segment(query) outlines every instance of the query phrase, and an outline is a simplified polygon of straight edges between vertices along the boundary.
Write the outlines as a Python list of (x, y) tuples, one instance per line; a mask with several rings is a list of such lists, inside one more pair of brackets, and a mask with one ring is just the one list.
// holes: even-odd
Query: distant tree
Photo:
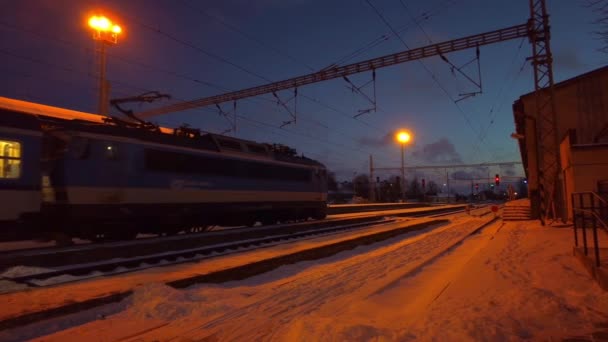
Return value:
[(402, 188), (401, 179), (399, 176), (392, 176), (390, 177), (389, 178), (389, 183), (391, 184), (390, 193), (391, 198), (391, 202), (395, 202), (402, 198), (402, 193), (401, 186)]
[(421, 198), (422, 193), (420, 184), (419, 183), (418, 179), (416, 176), (410, 183), (410, 185), (407, 191), (407, 196), (408, 198), (417, 199)]
[(327, 176), (327, 186), (329, 191), (337, 191), (337, 182), (335, 177), (335, 173), (331, 172), (329, 172)]
[(357, 196), (365, 198), (369, 198), (370, 188), (369, 176), (366, 174), (358, 174), (353, 180), (353, 184), (354, 188), (355, 196)]
[(593, 31), (593, 35), (600, 40), (602, 45), (599, 49), (600, 52), (608, 53), (608, 0), (585, 0), (585, 7), (589, 7), (594, 14), (595, 14), (597, 19), (592, 23), (597, 26), (597, 30)]
[(398, 201), (401, 197), (401, 193), (399, 184), (396, 177), (390, 177), (389, 180), (385, 180), (380, 182), (379, 186), (378, 197), (378, 201), (385, 202), (394, 202)]
[(437, 184), (433, 181), (429, 181), (426, 186), (426, 195), (435, 196), (438, 194), (439, 190), (439, 188)]

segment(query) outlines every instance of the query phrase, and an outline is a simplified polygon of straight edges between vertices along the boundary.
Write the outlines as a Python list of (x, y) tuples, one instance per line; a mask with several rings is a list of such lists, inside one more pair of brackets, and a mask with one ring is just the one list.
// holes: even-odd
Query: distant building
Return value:
[[(556, 108), (558, 129), (557, 135), (560, 142), (560, 151), (561, 173), (558, 181), (561, 187), (559, 193), (554, 196), (557, 216), (571, 220), (572, 212), (571, 194), (575, 192), (584, 192), (591, 191), (600, 193), (608, 191), (605, 184), (608, 184), (608, 66), (606, 66), (556, 84), (555, 85)], [(533, 216), (538, 217), (540, 201), (538, 187), (538, 162), (536, 128), (537, 118), (535, 93), (529, 93), (520, 97), (513, 105), (513, 112), (522, 161), (527, 176)]]

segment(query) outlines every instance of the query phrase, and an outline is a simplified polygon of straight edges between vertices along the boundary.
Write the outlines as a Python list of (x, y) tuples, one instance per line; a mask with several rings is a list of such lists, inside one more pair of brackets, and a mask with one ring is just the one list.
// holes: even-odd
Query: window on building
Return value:
[(21, 165), (21, 143), (14, 141), (0, 140), (0, 179), (14, 179), (20, 177)]

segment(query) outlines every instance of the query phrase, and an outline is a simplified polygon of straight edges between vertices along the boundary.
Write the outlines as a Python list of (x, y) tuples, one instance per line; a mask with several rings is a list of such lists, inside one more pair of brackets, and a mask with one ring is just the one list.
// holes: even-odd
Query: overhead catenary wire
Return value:
[[(214, 59), (232, 66), (252, 76), (257, 77), (268, 82), (272, 82), (271, 80), (257, 73), (230, 61), (205, 49), (203, 49), (185, 40), (180, 39), (174, 35), (167, 33), (159, 28), (153, 27), (132, 16), (126, 15), (124, 16), (128, 18), (139, 25), (151, 31), (161, 35), (179, 44), (187, 47), (204, 54)], [(307, 95), (300, 92), (300, 96), (309, 101), (317, 104), (336, 112), (349, 119), (353, 119), (353, 117), (345, 112), (327, 104), (313, 97)], [(357, 119), (354, 120), (366, 126), (380, 130), (384, 134), (390, 133), (379, 127)]]
[[(193, 44), (183, 40), (179, 39), (173, 35), (167, 33), (163, 31), (158, 28), (153, 27), (131, 17), (137, 23), (144, 27), (149, 29), (170, 39), (180, 44), (191, 48), (202, 53), (220, 61), (236, 67), (240, 70), (245, 72), (251, 75), (262, 79), (267, 81), (271, 81), (270, 80), (259, 74), (237, 65), (236, 64), (216, 55), (198, 47)], [(329, 108), (342, 115), (349, 118), (349, 119), (353, 119), (352, 116), (323, 103), (317, 99), (315, 99), (304, 94), (301, 94), (303, 98), (315, 103), (322, 105), (327, 108)], [(373, 127), (375, 126), (363, 122), (365, 121), (357, 120), (356, 121), (363, 123), (368, 126)], [(443, 3), (453, 3), (456, 1), (452, 0), (450, 1), (446, 1)], [(384, 135), (386, 131), (381, 129)], [(401, 39), (398, 33), (397, 36)]]
[[(500, 89), (496, 96), (495, 100), (490, 109), (488, 113), (489, 121), (488, 125), (486, 126), (485, 130), (480, 131), (480, 136), (482, 140), (485, 140), (487, 137), (489, 129), (494, 122), (498, 113), (504, 102), (501, 101), (499, 106), (497, 109), (497, 105), (505, 89), (513, 86), (522, 73), (528, 63), (525, 59), (515, 76), (511, 78), (510, 82), (503, 82)], [(507, 70), (508, 75), (504, 77), (506, 79), (509, 74), (512, 74), (510, 70), (515, 63), (521, 52), (525, 39), (524, 37), (520, 43), (518, 49)]]
[[(479, 134), (468, 117), (464, 111), (460, 106), (452, 97), (445, 87), (441, 84), (435, 74), (420, 60), (418, 60), (419, 63), (431, 77), (435, 83), (442, 91), (451, 102), (455, 105), (459, 112), (465, 120), (470, 129), (474, 132), (476, 137), (479, 139)], [(384, 24), (395, 34), (403, 45), (409, 50), (409, 46), (403, 39), (395, 30), (392, 25), (388, 22), (380, 11), (372, 4), (370, 0), (365, 0)], [(481, 153), (479, 146), (481, 144), (473, 144), (474, 149)]]
[[(214, 59), (232, 66), (252, 76), (257, 77), (270, 83), (269, 79), (257, 73), (230, 61), (205, 49), (200, 48), (192, 43), (183, 40), (156, 27), (151, 26), (132, 16), (121, 14), (130, 20), (147, 29), (163, 36), (179, 44), (187, 47), (204, 54)], [(329, 109), (337, 113), (346, 118), (356, 121), (363, 125), (379, 130), (384, 134), (388, 133), (384, 129), (361, 120), (355, 119), (350, 115), (341, 110), (327, 104), (313, 97), (307, 95), (300, 92), (300, 96), (301, 96), (308, 101)]]
[[(364, 46), (342, 57), (332, 64), (327, 68), (345, 63), (362, 54), (369, 51), (374, 48), (389, 40), (396, 35), (391, 32), (380, 36), (369, 42)], [(438, 15), (442, 11), (448, 10), (451, 6), (460, 0), (446, 0), (432, 8), (423, 12), (418, 20), (414, 20), (416, 24), (429, 20), (434, 16)], [(399, 33), (404, 32), (414, 26), (413, 24), (407, 24), (395, 29)]]
[[(230, 89), (205, 81), (201, 81), (185, 75), (145, 63), (122, 57), (116, 54), (109, 54), (114, 58), (126, 63), (177, 77), (203, 85), (224, 91), (230, 91)], [(0, 26), (11, 29), (27, 33), (39, 37), (37, 38), (48, 40), (62, 44), (78, 50), (89, 51), (90, 49), (82, 47), (72, 42), (50, 35), (37, 31), (0, 21)], [(76, 73), (84, 73), (72, 68), (55, 65), (48, 62), (31, 58), (30, 61)], [(123, 82), (114, 80), (112, 82), (119, 84), (138, 91), (148, 91), (150, 90)], [(302, 121), (309, 122), (326, 129), (330, 129), (330, 127), (313, 119), (301, 118)], [(340, 112), (339, 110), (321, 102), (311, 97), (312, 101), (333, 111)], [(336, 133), (346, 138), (356, 140), (351, 136), (333, 128), (333, 133)], [(267, 105), (274, 101), (270, 99), (260, 98), (258, 99), (247, 99), (251, 101), (267, 101)], [(13, 57), (27, 59), (30, 57), (13, 54)], [(358, 121), (369, 127), (373, 126), (362, 121)], [(11, 53), (5, 50), (0, 52), (11, 55)], [(120, 93), (126, 96), (131, 95), (126, 93)], [(94, 77), (88, 74), (87, 77)], [(344, 114), (349, 118), (348, 114)]]
[(194, 10), (211, 19), (221, 24), (226, 27), (230, 30), (237, 33), (245, 38), (255, 42), (260, 46), (288, 59), (295, 63), (299, 64), (312, 71), (316, 70), (313, 67), (301, 61), (290, 54), (282, 51), (275, 47), (271, 45), (266, 43), (259, 39), (236, 26), (236, 25), (229, 23), (225, 20), (194, 5), (193, 5), (191, 1), (183, 0), (178, 0), (182, 5)]
[[(155, 33), (163, 36), (179, 44), (204, 54), (205, 55), (220, 62), (230, 65), (250, 75), (261, 79), (267, 82), (272, 82), (271, 80), (257, 73), (230, 61), (229, 60), (211, 52), (185, 40), (180, 39), (174, 35), (168, 33), (156, 27), (151, 26), (132, 16), (121, 14), (130, 20), (143, 27)], [(381, 130), (383, 134), (387, 133), (386, 131), (378, 126), (371, 125), (368, 123), (355, 119), (350, 115), (341, 110), (339, 110), (334, 107), (330, 106), (319, 100), (306, 94), (300, 93), (301, 96), (308, 101), (329, 109), (349, 119), (354, 120), (366, 126)]]
[[(89, 77), (94, 77), (86, 72), (69, 67), (56, 64), (43, 60), (21, 55), (4, 49), (0, 49), (0, 53), (34, 63), (39, 64), (59, 70), (65, 71)], [(321, 142), (327, 145), (331, 145), (352, 150), (356, 152), (370, 153), (366, 151), (360, 148), (317, 138), (309, 135), (294, 131), (282, 130), (290, 134)], [(151, 90), (136, 86), (123, 82), (118, 82), (121, 84), (129, 88), (142, 92), (146, 92)], [(236, 117), (252, 122), (253, 119), (240, 115)], [(258, 124), (265, 124), (260, 121), (257, 121)], [(271, 127), (278, 128), (269, 124), (266, 124)], [(122, 94), (126, 95), (128, 94), (124, 93)], [(202, 110), (202, 108), (196, 110)], [(111, 81), (116, 83), (116, 81)]]

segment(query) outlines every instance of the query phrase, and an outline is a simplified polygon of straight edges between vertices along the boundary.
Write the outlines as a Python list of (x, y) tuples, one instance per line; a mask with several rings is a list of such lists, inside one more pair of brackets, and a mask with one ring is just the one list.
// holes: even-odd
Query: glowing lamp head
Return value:
[(103, 16), (94, 16), (90, 18), (88, 23), (90, 27), (96, 30), (101, 31), (107, 31), (111, 30), (112, 26), (112, 25), (111, 21), (107, 18)]
[(93, 16), (89, 18), (88, 23), (89, 27), (97, 31), (106, 32), (111, 32), (115, 34), (118, 34), (122, 32), (122, 28), (120, 26), (113, 23), (107, 18), (103, 16)]
[(88, 25), (93, 31), (93, 39), (107, 42), (112, 44), (116, 44), (119, 34), (122, 33), (122, 28), (107, 18), (103, 16), (99, 16), (95, 15), (90, 17), (88, 21)]
[(409, 133), (404, 131), (400, 131), (402, 132), (398, 132), (396, 136), (397, 141), (401, 143), (406, 143), (410, 141), (411, 139), (411, 137)]

